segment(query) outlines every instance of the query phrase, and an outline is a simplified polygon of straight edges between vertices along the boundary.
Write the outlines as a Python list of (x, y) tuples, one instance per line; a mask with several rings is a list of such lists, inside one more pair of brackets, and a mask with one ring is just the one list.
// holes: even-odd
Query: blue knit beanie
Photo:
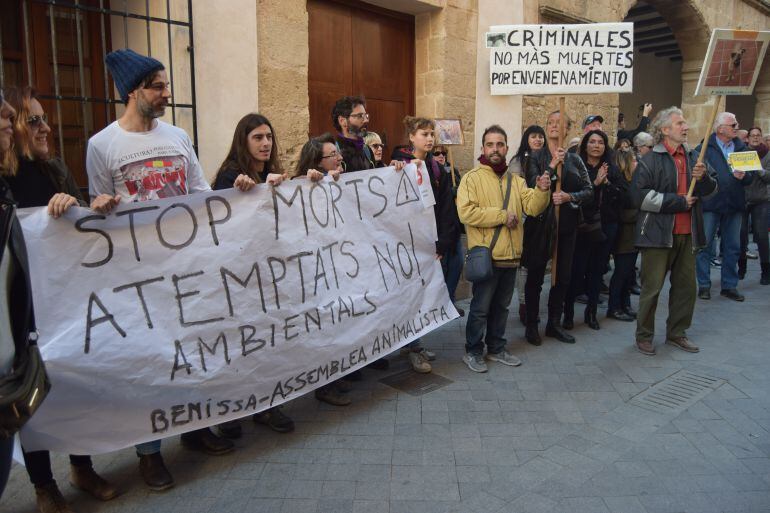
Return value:
[(106, 65), (112, 76), (117, 89), (123, 102), (127, 103), (129, 93), (135, 90), (146, 76), (154, 72), (165, 69), (164, 65), (159, 61), (151, 57), (144, 56), (137, 53), (130, 49), (119, 49), (108, 54), (105, 59)]

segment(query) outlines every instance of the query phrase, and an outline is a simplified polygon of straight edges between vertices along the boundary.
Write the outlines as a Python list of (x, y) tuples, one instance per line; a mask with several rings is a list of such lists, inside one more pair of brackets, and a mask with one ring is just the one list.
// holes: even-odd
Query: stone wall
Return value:
[(472, 168), (474, 158), (473, 143), (475, 122), (476, 54), (477, 20), (477, 0), (447, 0), (445, 8), (420, 14), (415, 17), (415, 50), (416, 94), (415, 98), (416, 114), (434, 118), (459, 118), (462, 122), (465, 145), (451, 148), (458, 168), (465, 170)]
[(308, 39), (308, 15), (305, 0), (258, 0), (257, 8), (258, 18), (257, 34), (258, 38), (258, 47), (253, 49), (244, 48), (240, 51), (253, 51), (258, 54), (258, 77), (259, 111), (270, 120), (276, 133), (280, 151), (280, 161), (286, 166), (293, 167), (297, 161), (301, 147), (307, 140), (309, 128), (308, 75), (309, 46)]

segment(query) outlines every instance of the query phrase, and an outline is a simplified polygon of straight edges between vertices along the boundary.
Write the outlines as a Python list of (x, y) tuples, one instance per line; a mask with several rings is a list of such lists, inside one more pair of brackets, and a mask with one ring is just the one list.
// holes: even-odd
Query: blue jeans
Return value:
[(486, 281), (474, 283), (472, 289), (472, 299), (470, 305), (466, 328), (466, 353), (478, 356), (482, 355), (485, 341), (489, 354), (499, 354), (506, 346), (505, 331), (510, 304), (515, 286), (516, 268), (501, 268), (495, 267), (493, 277)]
[(712, 212), (704, 212), (703, 216), (707, 247), (699, 251), (696, 257), (697, 282), (699, 288), (711, 288), (710, 269), (711, 252), (709, 248), (713, 246), (714, 238), (718, 228), (721, 235), (722, 258), (721, 275), (721, 290), (736, 289), (739, 281), (737, 270), (737, 266), (740, 253), (740, 236), (742, 217), (742, 212), (733, 212), (725, 214), (720, 214)]
[(153, 440), (153, 441), (142, 443), (135, 445), (135, 448), (138, 455), (147, 455), (154, 454), (160, 452), (161, 446), (161, 440)]
[(464, 258), (462, 241), (459, 236), (453, 252), (443, 255), (441, 262), (443, 273), (448, 290), (450, 301), (455, 302), (455, 294), (463, 268)]

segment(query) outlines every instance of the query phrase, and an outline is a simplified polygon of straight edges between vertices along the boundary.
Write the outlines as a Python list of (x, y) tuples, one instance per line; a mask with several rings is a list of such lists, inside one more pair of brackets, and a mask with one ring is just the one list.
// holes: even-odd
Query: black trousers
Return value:
[[(557, 251), (557, 284), (551, 287), (548, 300), (548, 319), (554, 322), (559, 322), (562, 314), (565, 296), (570, 283), (572, 271), (572, 263), (576, 237), (575, 231), (560, 233)], [(527, 312), (527, 319), (538, 319), (540, 296), (544, 282), (546, 265), (550, 255), (544, 257), (541, 261), (529, 263), (527, 279), (525, 286), (525, 301)]]
[[(23, 454), (27, 472), (33, 485), (39, 486), (47, 484), (54, 481), (51, 468), (50, 453), (47, 451), (38, 451), (28, 452), (23, 450)], [(80, 467), (92, 467), (92, 461), (90, 456), (69, 455), (70, 462), (73, 466)]]
[(609, 292), (608, 312), (614, 312), (626, 308), (630, 308), (630, 290), (635, 281), (635, 264), (639, 253), (635, 251), (630, 253), (615, 254), (614, 257), (615, 268), (609, 286), (610, 294)]

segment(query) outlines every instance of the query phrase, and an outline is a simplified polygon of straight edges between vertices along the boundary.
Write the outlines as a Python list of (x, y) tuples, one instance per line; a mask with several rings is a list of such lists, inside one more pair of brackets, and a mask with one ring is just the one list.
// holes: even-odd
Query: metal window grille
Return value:
[[(84, 56), (89, 49), (83, 47), (84, 36), (98, 38), (101, 55), (89, 55), (93, 59), (100, 59), (103, 64), (105, 55), (115, 49), (112, 45), (116, 30), (122, 25), (122, 45), (165, 61), (171, 87), (172, 101), (169, 105), (172, 123), (176, 124), (181, 109), (190, 113), (193, 144), (197, 150), (198, 137), (197, 128), (192, 0), (173, 0), (174, 7), (182, 7), (186, 4), (186, 20), (173, 16), (171, 0), (131, 0), (131, 10), (128, 0), (16, 0), (16, 20), (9, 21), (12, 25), (0, 24), (0, 87), (31, 85), (38, 89), (40, 98), (51, 102), (55, 112), (58, 155), (64, 159), (65, 138), (62, 114), (63, 105), (70, 111), (79, 109), (82, 122), (83, 148), (91, 135), (103, 128), (115, 119), (115, 107), (123, 103), (115, 94), (105, 66), (98, 66), (103, 72), (103, 90), (96, 91), (91, 80), (87, 88), (86, 72), (92, 72), (84, 66)], [(57, 18), (74, 16), (76, 50), (75, 64), (68, 67), (78, 69), (73, 78), (80, 94), (63, 94), (59, 45), (61, 37), (57, 38)], [(9, 83), (3, 41), (3, 28), (20, 27), (22, 33), (16, 33), (22, 53), (23, 81), (17, 71), (15, 83)], [(188, 85), (190, 102), (176, 102), (174, 57), (180, 58), (179, 50), (175, 56), (174, 49), (185, 43), (188, 62), (180, 66), (188, 77), (176, 76)], [(40, 44), (41, 35), (49, 40), (45, 53), (51, 60), (49, 87), (41, 88), (37, 76), (40, 67), (32, 62), (41, 52)], [(164, 28), (167, 47), (167, 55), (153, 55), (153, 32), (157, 41), (158, 35)], [(102, 124), (91, 122), (95, 117), (88, 113), (98, 108), (103, 109)], [(143, 38), (147, 41), (137, 41), (137, 23), (144, 22)], [(159, 10), (165, 10), (165, 16), (150, 15)], [(177, 27), (186, 29), (188, 36), (184, 39), (184, 31), (174, 31)], [(47, 14), (48, 22), (41, 21), (42, 13)], [(40, 26), (47, 28), (48, 34), (41, 34)], [(146, 43), (146, 52), (137, 50)], [(136, 12), (138, 6), (143, 6), (143, 12)], [(98, 23), (94, 23), (94, 14), (98, 16)], [(91, 22), (85, 24), (86, 15)], [(129, 22), (133, 28), (129, 32)], [(4, 4), (10, 0), (2, 0)]]

